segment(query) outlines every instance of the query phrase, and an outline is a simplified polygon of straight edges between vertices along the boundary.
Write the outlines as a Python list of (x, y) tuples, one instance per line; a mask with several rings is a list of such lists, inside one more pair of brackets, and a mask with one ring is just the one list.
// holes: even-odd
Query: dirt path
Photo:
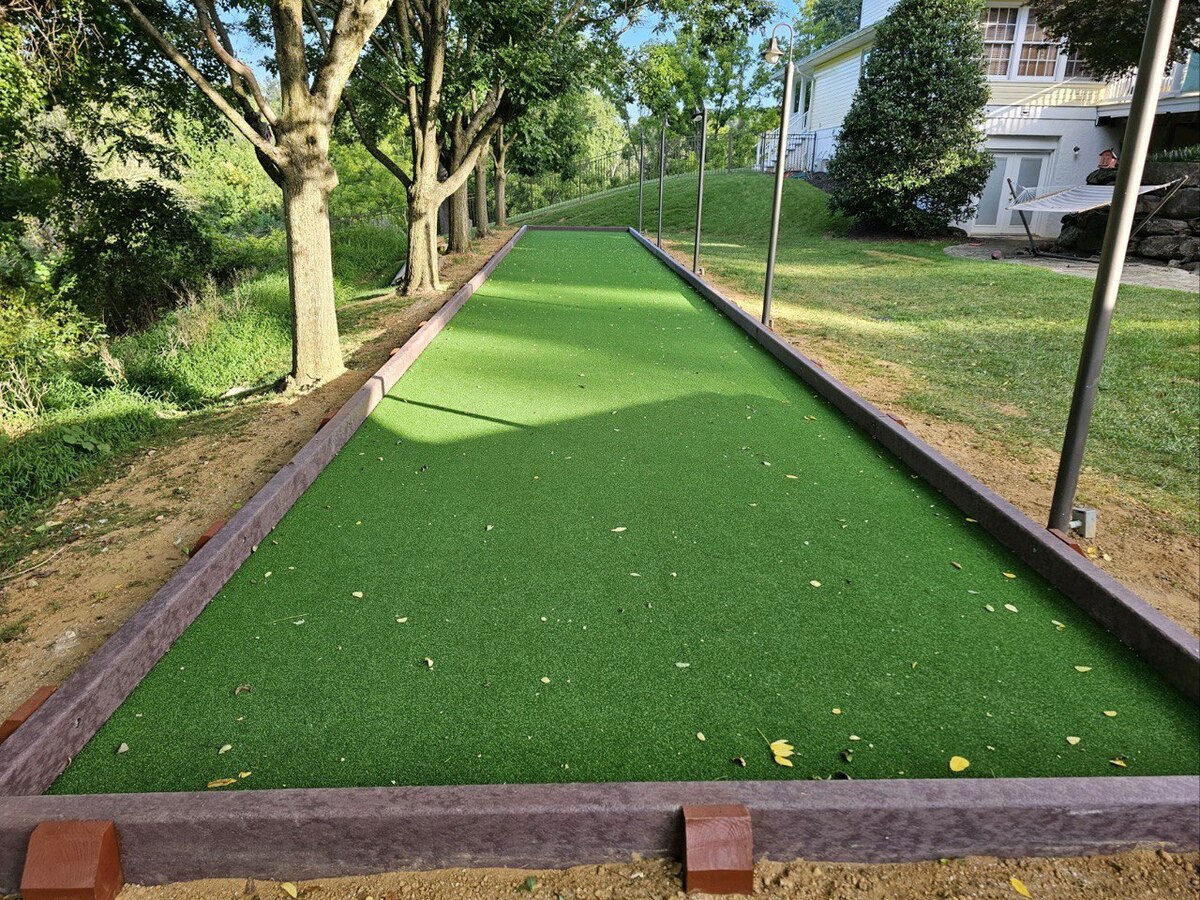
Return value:
[[(186, 550), (213, 519), (227, 517), (258, 490), (312, 434), (324, 412), (340, 405), (449, 295), (381, 314), (378, 336), (355, 351), (345, 376), (309, 395), (244, 405), (185, 424), (170, 438), (124, 462), (107, 481), (80, 498), (62, 503), (49, 518), (61, 539), (13, 567), (14, 571), (41, 564), (30, 575), (0, 583), (0, 628), (23, 622), (24, 636), (0, 645), (0, 714), (6, 714), (42, 683), (60, 684), (187, 560)], [(759, 863), (759, 896), (773, 898), (1018, 898), (1009, 878), (1019, 877), (1035, 898), (1194, 898), (1200, 894), (1200, 858), (1140, 851), (1107, 857), (1009, 861), (984, 858), (904, 865), (867, 866)], [(550, 898), (683, 898), (676, 863), (636, 860), (632, 863), (533, 873), (510, 870), (451, 870), (318, 880), (297, 886), (304, 900), (507, 898), (525, 896), (526, 879), (534, 878), (532, 895)], [(1191, 539), (1157, 533), (1152, 515), (1105, 484), (1089, 483), (1088, 490), (1111, 490), (1115, 509), (1106, 511), (1105, 566), (1177, 620), (1196, 631), (1199, 544)], [(879, 405), (907, 416), (912, 429), (1036, 517), (1043, 515), (1050, 489), (1045, 460), (996, 445), (968, 428), (923, 420), (893, 403), (904, 373), (886, 370), (869, 379), (829, 367)], [(157, 888), (127, 887), (121, 900), (282, 900), (288, 896), (276, 883), (239, 880), (203, 881)], [(447, 273), (454, 284), (470, 276), (507, 236), (482, 241), (477, 254), (457, 260)], [(794, 335), (795, 343), (829, 363), (837, 348)]]

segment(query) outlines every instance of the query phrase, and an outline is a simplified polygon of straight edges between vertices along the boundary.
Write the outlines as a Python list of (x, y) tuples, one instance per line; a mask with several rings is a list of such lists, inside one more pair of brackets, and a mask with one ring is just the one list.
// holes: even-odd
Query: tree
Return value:
[(859, 26), (861, 0), (806, 0), (801, 5), (796, 27), (797, 52), (802, 56), (814, 52), (857, 30)]
[[(1122, 0), (1118, 3), (1082, 3), (1077, 0), (1033, 0), (1032, 9), (1039, 23), (1053, 35), (1065, 40), (1070, 51), (1079, 55), (1087, 71), (1096, 78), (1110, 78), (1124, 74), (1137, 66), (1147, 24), (1150, 0)], [(1200, 0), (1180, 0), (1169, 61), (1183, 61), (1200, 43)]]
[(858, 218), (859, 225), (917, 234), (935, 233), (973, 214), (975, 201), (993, 166), (992, 156), (982, 147), (985, 107), (989, 94), (984, 70), (982, 40), (978, 23), (980, 0), (900, 0), (890, 14), (877, 25), (876, 39), (845, 121), (828, 172), (835, 185), (830, 204), (833, 209)]
[[(177, 67), (252, 146), (261, 165), (282, 190), (292, 311), (293, 361), (291, 377), (294, 386), (306, 388), (343, 372), (334, 301), (328, 201), (338, 176), (329, 160), (329, 133), (346, 83), (368, 38), (373, 34), (389, 5), (388, 0), (342, 0), (325, 4), (320, 10), (309, 0), (271, 0), (268, 8), (241, 0), (198, 0), (145, 4), (147, 12), (134, 0), (117, 0), (130, 21), (161, 56)], [(269, 102), (252, 69), (236, 56), (226, 21), (231, 16), (247, 17), (250, 31), (270, 41), (281, 92), (278, 112)], [(218, 88), (201, 67), (224, 69), (229, 79), (228, 87)], [(178, 48), (191, 44), (204, 62), (198, 65)], [(171, 36), (164, 23), (174, 32), (192, 36), (187, 45)]]

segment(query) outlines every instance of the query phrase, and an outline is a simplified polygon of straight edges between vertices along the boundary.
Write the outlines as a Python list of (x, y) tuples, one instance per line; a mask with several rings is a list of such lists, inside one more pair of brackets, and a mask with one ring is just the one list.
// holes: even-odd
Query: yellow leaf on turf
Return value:
[(821, 582), (817, 580), (812, 580), (809, 582), (812, 587), (817, 588), (821, 587)]
[(362, 591), (356, 591), (352, 592), (352, 597), (359, 599), (363, 598), (364, 595)]
[(830, 711), (835, 715), (841, 715), (843, 711), (839, 708), (834, 708)]
[(1075, 746), (1081, 742), (1081, 738), (1077, 736), (1067, 736), (1066, 740), (1070, 745)]
[(219, 755), (224, 754), (233, 749), (231, 744), (224, 744), (218, 751)]
[(702, 742), (706, 741), (706, 737), (703, 732), (696, 732), (696, 739)]
[(1110, 760), (1110, 764), (1119, 767), (1123, 768), (1127, 768), (1127, 763), (1123, 757), (1117, 757)]
[(1088, 666), (1083, 666), (1077, 665), (1073, 667), (1077, 672), (1084, 673), (1091, 671), (1092, 667)]
[(949, 762), (949, 767), (952, 772), (957, 773), (965, 771), (970, 765), (969, 760), (961, 756), (952, 756)]
[(769, 745), (771, 751), (775, 757), (791, 757), (794, 753), (794, 747), (785, 739), (780, 739), (773, 742)]
[(1016, 574), (1009, 572), (1003, 572), (1003, 577), (1010, 579), (1014, 579), (1017, 577)]
[(280, 885), (280, 887), (287, 895), (295, 900), (299, 897), (297, 888), (292, 882), (285, 882)]
[(244, 779), (250, 776), (253, 773), (249, 771), (243, 771), (238, 773), (239, 779)]
[(1113, 710), (1103, 710), (1103, 715), (1107, 717), (1112, 718), (1117, 716), (1117, 711)]
[(224, 787), (235, 783), (237, 779), (231, 778), (224, 778), (211, 781), (206, 786), (211, 789)]
[(540, 678), (541, 683), (545, 684), (549, 684), (552, 680), (548, 677), (544, 676)]
[(781, 766), (789, 767), (793, 767), (793, 762), (785, 756), (775, 755), (774, 758), (775, 763)]
[(1014, 876), (1010, 876), (1010, 883), (1016, 893), (1025, 898), (1032, 898), (1032, 895), (1022, 881)]

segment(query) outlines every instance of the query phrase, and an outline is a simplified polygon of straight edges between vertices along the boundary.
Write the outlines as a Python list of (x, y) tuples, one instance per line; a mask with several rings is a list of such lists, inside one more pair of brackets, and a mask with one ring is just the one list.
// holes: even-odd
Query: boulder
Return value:
[(1159, 212), (1160, 216), (1170, 219), (1189, 219), (1200, 217), (1200, 187), (1185, 186), (1170, 198)]
[(1138, 242), (1136, 250), (1138, 255), (1154, 259), (1191, 261), (1200, 258), (1200, 239), (1186, 235), (1159, 235), (1147, 237)]
[(1164, 218), (1156, 216), (1140, 227), (1138, 234), (1143, 236), (1166, 235), (1181, 235), (1189, 232), (1189, 224), (1185, 220)]

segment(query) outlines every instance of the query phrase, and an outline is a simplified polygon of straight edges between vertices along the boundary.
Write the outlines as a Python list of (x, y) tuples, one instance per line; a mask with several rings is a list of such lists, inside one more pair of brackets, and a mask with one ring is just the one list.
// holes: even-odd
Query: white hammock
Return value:
[[(1035, 212), (1045, 212), (1062, 214), (1082, 212), (1110, 205), (1115, 191), (1115, 186), (1081, 185), (1053, 189), (1039, 196), (1034, 196), (1034, 190), (1026, 187), (1018, 193), (1017, 201), (1008, 207), (1012, 211)], [(1172, 186), (1175, 182), (1159, 185), (1143, 185), (1138, 188), (1138, 195), (1160, 191)]]

